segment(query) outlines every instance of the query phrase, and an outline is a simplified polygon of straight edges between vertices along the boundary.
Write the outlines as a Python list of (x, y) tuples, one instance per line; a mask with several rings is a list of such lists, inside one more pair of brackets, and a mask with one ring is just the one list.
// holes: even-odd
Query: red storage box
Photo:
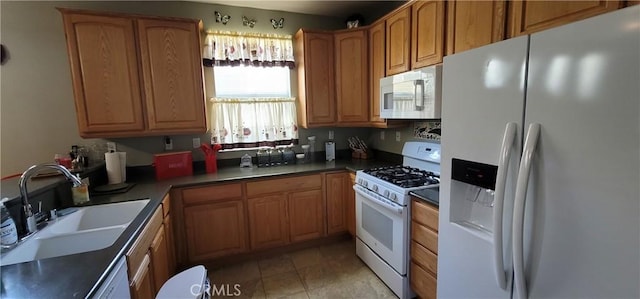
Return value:
[(192, 155), (191, 151), (185, 151), (183, 152), (178, 152), (158, 154), (154, 155), (154, 163), (157, 180), (161, 180), (176, 177), (193, 175)]

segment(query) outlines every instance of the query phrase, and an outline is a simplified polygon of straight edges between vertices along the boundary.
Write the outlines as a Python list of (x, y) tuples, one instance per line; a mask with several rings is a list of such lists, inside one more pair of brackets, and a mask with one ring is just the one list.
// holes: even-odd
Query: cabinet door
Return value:
[(386, 19), (386, 75), (388, 76), (404, 72), (410, 70), (410, 49), (411, 11), (410, 7), (407, 7), (398, 11)]
[(509, 22), (510, 33), (510, 37), (514, 37), (544, 30), (587, 18), (621, 8), (622, 1), (606, 1), (514, 1), (510, 2), (510, 18)]
[(187, 241), (187, 246), (188, 260), (191, 262), (204, 260), (230, 254), (243, 252), (247, 249), (244, 210), (242, 201), (228, 201), (230, 202), (215, 203), (191, 206), (184, 208), (184, 217)]
[(138, 19), (138, 25), (139, 45), (140, 49), (146, 108), (148, 120), (148, 129), (152, 131), (169, 132), (188, 132), (197, 133), (206, 131), (204, 100), (203, 77), (199, 30), (197, 22), (186, 22), (150, 19)]
[(435, 0), (429, 1), (418, 1), (411, 6), (412, 15), (411, 22), (412, 25), (411, 30), (411, 69), (419, 68), (435, 64), (442, 62), (444, 49), (444, 1)]
[(168, 272), (170, 277), (175, 273), (176, 267), (175, 242), (173, 234), (173, 223), (171, 219), (171, 215), (170, 214), (164, 217), (163, 223), (165, 230), (166, 243), (167, 247), (167, 256)]
[(346, 206), (348, 198), (349, 177), (346, 173), (330, 173), (326, 175), (326, 192), (327, 228), (328, 234), (343, 232), (347, 230), (347, 211)]
[(76, 113), (80, 136), (84, 138), (93, 137), (104, 137), (115, 136), (119, 132), (142, 132), (145, 127), (142, 106), (134, 25), (134, 21), (130, 18), (76, 14), (62, 10), (74, 93)]
[(370, 123), (375, 126), (379, 125), (382, 126), (386, 123), (384, 119), (380, 118), (380, 79), (385, 77), (385, 22), (379, 22), (369, 27), (369, 55), (370, 97), (371, 101), (370, 112)]
[(143, 257), (141, 264), (138, 269), (131, 281), (130, 286), (131, 294), (133, 299), (146, 299), (155, 297), (154, 284), (151, 269), (150, 258), (148, 254)]
[(456, 0), (447, 2), (447, 55), (453, 54), (486, 45), (503, 40), (505, 36), (506, 12), (506, 1), (502, 0), (486, 1), (472, 1)]
[(266, 196), (258, 198), (250, 198), (247, 200), (248, 204), (248, 209), (250, 228), (251, 248), (254, 249), (268, 248), (283, 245), (289, 243), (289, 238), (287, 222), (287, 199), (283, 193), (278, 195)]
[(307, 128), (311, 127), (332, 126), (336, 123), (336, 114), (334, 64), (334, 50), (333, 35), (328, 33), (304, 32), (300, 31), (296, 35), (296, 60), (298, 76), (298, 91), (299, 95), (298, 116), (300, 125)]
[(312, 191), (295, 192), (288, 194), (288, 212), (290, 237), (292, 242), (314, 239), (324, 236), (324, 210), (322, 190), (310, 190)]
[(347, 187), (346, 207), (347, 221), (347, 227), (350, 234), (355, 238), (356, 232), (356, 216), (355, 191), (352, 186), (355, 185), (355, 173), (349, 173), (349, 183)]
[(155, 293), (157, 293), (165, 282), (169, 279), (170, 275), (169, 273), (168, 256), (167, 241), (164, 227), (162, 225), (157, 232), (151, 245), (150, 250), (150, 255), (153, 272), (153, 276), (155, 289)]
[(336, 33), (334, 37), (335, 45), (335, 71), (337, 111), (338, 123), (341, 125), (361, 126), (367, 124), (369, 119), (368, 72), (367, 29), (361, 29)]

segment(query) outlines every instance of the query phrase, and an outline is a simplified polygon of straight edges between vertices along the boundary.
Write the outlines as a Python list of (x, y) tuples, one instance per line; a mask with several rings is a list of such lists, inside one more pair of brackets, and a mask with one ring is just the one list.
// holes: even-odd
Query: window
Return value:
[(211, 98), (211, 128), (212, 142), (221, 144), (223, 149), (244, 148), (296, 144), (298, 139), (297, 117), (295, 99), (291, 97), (290, 70), (294, 67), (293, 56), (292, 37), (269, 34), (219, 32), (208, 34), (204, 54), (203, 65), (213, 68), (215, 98)]
[(214, 66), (214, 71), (215, 93), (217, 98), (248, 98), (265, 97), (269, 98), (278, 97), (287, 98), (291, 97), (290, 75), (291, 71), (287, 68), (283, 67), (275, 67), (231, 66)]

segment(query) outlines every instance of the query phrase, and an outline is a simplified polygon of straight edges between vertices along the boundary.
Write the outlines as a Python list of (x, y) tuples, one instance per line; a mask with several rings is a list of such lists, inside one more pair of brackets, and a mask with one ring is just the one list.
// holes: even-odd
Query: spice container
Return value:
[(271, 166), (276, 166), (281, 165), (283, 161), (282, 158), (282, 151), (279, 149), (275, 149), (275, 148), (270, 150), (269, 159), (270, 157), (270, 162)]
[(283, 161), (285, 165), (295, 164), (295, 154), (291, 148), (289, 147), (283, 149)]
[(266, 167), (270, 165), (270, 160), (269, 153), (264, 149), (260, 149), (257, 153), (257, 159), (258, 167)]

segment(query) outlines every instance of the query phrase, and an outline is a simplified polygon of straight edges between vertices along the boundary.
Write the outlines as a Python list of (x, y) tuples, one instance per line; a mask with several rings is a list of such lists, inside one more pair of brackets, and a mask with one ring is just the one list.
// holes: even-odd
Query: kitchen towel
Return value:
[(126, 152), (110, 152), (105, 154), (105, 158), (108, 180), (108, 184), (116, 184), (123, 183), (126, 179)]

